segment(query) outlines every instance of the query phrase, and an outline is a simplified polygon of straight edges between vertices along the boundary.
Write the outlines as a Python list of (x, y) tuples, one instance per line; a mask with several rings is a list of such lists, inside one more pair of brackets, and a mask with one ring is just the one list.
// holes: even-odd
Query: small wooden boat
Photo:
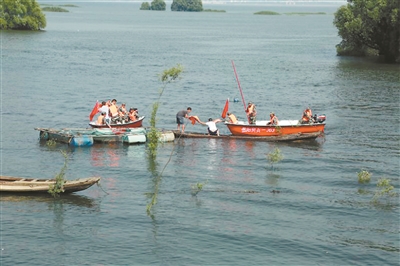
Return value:
[(176, 139), (181, 138), (204, 138), (227, 139), (240, 139), (244, 140), (267, 141), (290, 141), (310, 139), (314, 139), (323, 134), (323, 131), (308, 133), (301, 133), (284, 135), (272, 136), (257, 136), (235, 135), (219, 135), (221, 136), (214, 135), (210, 135), (206, 133), (187, 132), (183, 133), (179, 131), (175, 130), (174, 133)]
[(257, 121), (256, 124), (250, 124), (246, 122), (239, 121), (239, 122), (235, 124), (229, 123), (225, 123), (232, 135), (238, 136), (261, 137), (270, 137), (274, 136), (278, 137), (283, 136), (303, 134), (324, 132), (325, 122), (318, 123), (304, 124), (299, 124), (299, 120), (281, 120), (277, 126), (266, 125), (268, 121)]
[(111, 127), (111, 129), (129, 128), (133, 128), (142, 127), (142, 123), (145, 117), (143, 116), (138, 119), (138, 120), (131, 122), (124, 123), (118, 124), (110, 124), (110, 127), (107, 125), (97, 125), (96, 122), (90, 122), (89, 125), (93, 128), (109, 128)]
[[(25, 193), (48, 193), (50, 186), (55, 184), (55, 179), (41, 179), (25, 178), (6, 176), (0, 176), (0, 192)], [(66, 180), (63, 186), (64, 192), (62, 193), (70, 193), (84, 190), (99, 182), (101, 177), (91, 177), (89, 178), (84, 178), (73, 180)]]

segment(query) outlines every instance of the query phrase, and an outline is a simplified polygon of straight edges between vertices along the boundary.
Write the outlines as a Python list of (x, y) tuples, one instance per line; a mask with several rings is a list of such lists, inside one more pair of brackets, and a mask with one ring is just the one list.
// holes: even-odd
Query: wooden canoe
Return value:
[[(0, 176), (0, 192), (25, 193), (47, 193), (51, 185), (55, 184), (55, 179), (40, 179), (26, 178), (6, 176)], [(73, 180), (66, 180), (64, 184), (64, 193), (70, 193), (84, 190), (99, 182), (101, 177), (91, 177), (89, 178), (84, 178)]]
[(245, 140), (266, 141), (290, 141), (310, 139), (314, 139), (323, 134), (323, 132), (303, 133), (292, 134), (288, 135), (274, 136), (258, 136), (226, 135), (222, 135), (218, 136), (205, 133), (188, 132), (182, 133), (180, 131), (174, 130), (175, 137), (176, 139), (181, 138), (204, 138), (227, 139), (241, 139)]

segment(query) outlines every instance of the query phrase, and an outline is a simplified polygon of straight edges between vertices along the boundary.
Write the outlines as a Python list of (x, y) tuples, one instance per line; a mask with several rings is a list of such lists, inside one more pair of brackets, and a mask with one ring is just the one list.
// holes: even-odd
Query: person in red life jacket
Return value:
[(223, 121), (219, 119), (212, 120), (214, 119), (210, 118), (209, 117), (208, 122), (199, 122), (200, 124), (208, 126), (208, 131), (209, 135), (215, 135), (219, 136), (219, 130), (216, 125), (218, 123)]
[(277, 126), (279, 122), (278, 118), (276, 116), (272, 111), (270, 114), (270, 121), (266, 124), (268, 125)]
[(255, 124), (256, 122), (256, 113), (257, 115), (255, 104), (254, 105), (251, 101), (250, 103), (249, 101), (248, 106), (246, 110), (246, 113), (249, 119), (249, 123), (251, 124)]
[(190, 108), (189, 106), (186, 110), (182, 110), (177, 113), (176, 116), (177, 130), (181, 130), (180, 129), (182, 126), (182, 131), (180, 132), (184, 133), (185, 127), (184, 118), (189, 119), (189, 114), (192, 110), (191, 106)]
[(139, 116), (138, 115), (138, 109), (136, 108), (130, 108), (128, 115), (128, 116), (130, 122), (134, 122), (134, 121), (138, 120)]
[(96, 123), (98, 125), (102, 125), (106, 124), (105, 120), (106, 114), (105, 112), (101, 112), (101, 113), (98, 117)]
[(301, 120), (301, 124), (308, 124), (313, 122), (312, 113), (312, 112), (310, 108), (311, 107), (308, 107), (304, 110), (303, 115)]
[(238, 123), (238, 121), (236, 117), (233, 113), (227, 113), (228, 121), (229, 123), (236, 124)]

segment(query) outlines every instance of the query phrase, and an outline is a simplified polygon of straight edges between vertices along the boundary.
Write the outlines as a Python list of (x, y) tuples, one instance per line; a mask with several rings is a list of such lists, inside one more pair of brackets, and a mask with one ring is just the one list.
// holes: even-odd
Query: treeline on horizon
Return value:
[[(346, 5), (342, 5), (334, 14), (333, 24), (338, 28), (338, 34), (343, 40), (336, 47), (337, 55), (342, 56), (379, 56), (384, 58), (385, 62), (390, 63), (400, 63), (400, 11), (399, 0), (348, 0)], [(47, 6), (42, 9), (36, 0), (0, 0), (0, 30), (41, 30), (45, 28), (47, 23), (43, 11), (62, 12), (68, 12), (68, 10), (60, 7)], [(173, 0), (171, 7), (171, 11), (193, 12), (226, 12), (223, 10), (213, 10), (209, 9), (203, 10), (202, 0)], [(147, 10), (166, 11), (166, 4), (164, 0), (153, 0), (151, 3), (147, 2), (142, 2), (140, 10)], [(292, 12), (283, 14), (290, 15), (321, 15), (326, 14), (323, 12), (312, 13), (304, 12)], [(273, 11), (261, 11), (253, 14), (257, 15), (281, 15)], [(64, 5), (62, 6), (75, 7), (74, 5)]]

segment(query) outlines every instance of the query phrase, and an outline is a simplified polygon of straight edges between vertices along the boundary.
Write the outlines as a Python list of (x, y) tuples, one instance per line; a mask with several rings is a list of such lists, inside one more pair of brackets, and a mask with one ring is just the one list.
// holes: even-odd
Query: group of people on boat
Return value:
[[(237, 117), (232, 113), (228, 112), (225, 120), (209, 118), (207, 122), (204, 122), (199, 119), (198, 116), (189, 116), (193, 108), (189, 107), (185, 110), (180, 110), (176, 115), (177, 130), (184, 133), (185, 127), (185, 118), (191, 120), (193, 125), (196, 121), (197, 122), (208, 127), (208, 134), (213, 135), (219, 136), (219, 130), (215, 124), (222, 122), (226, 122), (234, 124), (238, 123)], [(256, 117), (257, 113), (255, 103), (249, 102), (246, 110), (246, 114), (248, 118), (249, 124), (256, 124)], [(302, 117), (299, 121), (299, 124), (311, 124), (316, 122), (314, 117), (312, 115), (311, 107), (307, 107), (303, 112)], [(279, 126), (279, 120), (275, 113), (271, 112), (269, 116), (269, 120), (266, 125), (275, 126)]]
[(116, 99), (106, 101), (102, 101), (101, 105), (98, 111), (101, 114), (97, 117), (96, 124), (99, 125), (122, 124), (126, 123), (133, 122), (139, 119), (138, 109), (133, 107), (128, 110), (126, 108), (126, 103), (122, 103), (119, 107)]

